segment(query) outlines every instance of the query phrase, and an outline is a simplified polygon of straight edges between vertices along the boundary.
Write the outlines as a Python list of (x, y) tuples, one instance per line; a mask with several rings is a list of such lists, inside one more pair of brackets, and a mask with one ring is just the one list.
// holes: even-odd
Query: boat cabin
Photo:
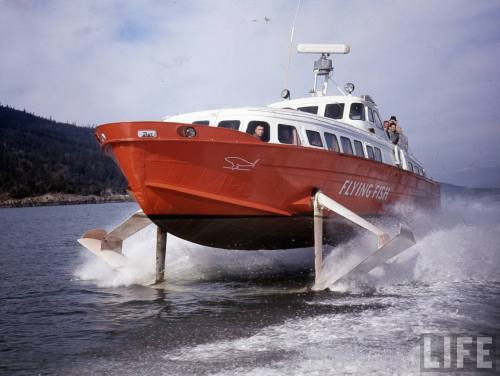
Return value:
[[(396, 166), (420, 175), (426, 175), (417, 159), (406, 149), (392, 145), (388, 140), (381, 123), (371, 122), (370, 109), (374, 119), (380, 117), (373, 102), (359, 97), (353, 97), (342, 103), (338, 97), (334, 103), (331, 96), (320, 98), (303, 98), (299, 100), (281, 102), (260, 108), (243, 108), (225, 109), (196, 112), (164, 117), (164, 121), (225, 128), (252, 134), (257, 126), (261, 126), (263, 130), (261, 141), (265, 142), (328, 150), (329, 151), (348, 154)], [(328, 108), (332, 103), (339, 107), (338, 115), (339, 119), (335, 119), (329, 116), (320, 116), (327, 111), (333, 111)], [(351, 111), (351, 107), (359, 108), (358, 119), (352, 119), (355, 110)], [(303, 109), (303, 107), (317, 107), (317, 113)], [(284, 103), (292, 105), (284, 108), (280, 108)], [(350, 122), (346, 121), (344, 117), (348, 117)]]
[[(342, 95), (334, 96), (326, 96), (328, 83), (334, 68), (329, 54), (348, 54), (351, 48), (346, 45), (298, 45), (297, 48), (300, 53), (318, 53), (322, 56), (314, 63), (314, 83), (311, 97), (291, 100), (289, 89), (284, 89), (282, 93), (283, 100), (261, 108), (243, 108), (216, 110), (191, 113), (164, 118), (163, 120), (199, 125), (228, 128), (237, 131), (253, 134), (257, 127), (263, 127), (263, 134), (259, 139), (264, 142), (295, 145), (302, 147), (317, 148), (339, 153), (349, 154), (362, 158), (370, 159), (380, 163), (390, 164), (420, 175), (425, 175), (422, 166), (409, 150), (408, 141), (405, 135), (400, 132), (398, 146), (391, 144), (383, 127), (383, 123), (376, 104), (369, 95), (353, 96), (354, 85), (348, 82), (344, 88), (345, 92), (339, 89)], [(318, 80), (322, 76), (324, 80), (322, 87), (318, 87)]]
[(293, 109), (340, 121), (353, 127), (381, 136), (385, 136), (381, 117), (375, 103), (369, 95), (358, 96), (352, 96), (324, 96), (318, 97), (302, 98), (291, 100), (286, 100), (268, 105), (272, 108)]

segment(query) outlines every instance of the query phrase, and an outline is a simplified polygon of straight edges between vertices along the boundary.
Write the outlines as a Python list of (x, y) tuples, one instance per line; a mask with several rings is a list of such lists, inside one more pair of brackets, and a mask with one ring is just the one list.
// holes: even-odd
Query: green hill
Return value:
[(60, 193), (82, 195), (96, 195), (100, 196), (125, 193), (126, 181), (117, 167), (112, 160), (101, 152), (93, 134), (94, 129), (58, 122), (5, 106), (0, 105), (0, 199), (21, 198), (42, 195), (48, 193)]

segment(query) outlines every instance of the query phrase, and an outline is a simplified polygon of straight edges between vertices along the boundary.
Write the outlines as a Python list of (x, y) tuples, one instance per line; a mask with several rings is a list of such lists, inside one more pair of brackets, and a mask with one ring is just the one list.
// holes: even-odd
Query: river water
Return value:
[[(121, 375), (174, 375), (178, 374), (219, 375), (272, 375), (421, 374), (421, 338), (422, 334), (447, 335), (462, 334), (498, 338), (500, 329), (500, 201), (498, 196), (468, 197), (444, 197), (442, 211), (425, 213), (402, 207), (419, 243), (390, 264), (375, 270), (366, 277), (318, 293), (303, 289), (312, 282), (313, 250), (241, 252), (210, 249), (168, 237), (166, 280), (163, 290), (140, 286), (154, 277), (154, 228), (148, 228), (125, 242), (125, 251), (131, 262), (120, 272), (113, 271), (75, 242), (85, 230), (95, 227), (110, 229), (138, 208), (131, 203), (6, 209), (0, 209), (0, 374)], [(376, 241), (368, 235), (361, 235), (329, 253), (324, 266), (325, 285), (329, 285), (328, 278), (342, 265), (342, 257), (356, 249), (373, 247)]]

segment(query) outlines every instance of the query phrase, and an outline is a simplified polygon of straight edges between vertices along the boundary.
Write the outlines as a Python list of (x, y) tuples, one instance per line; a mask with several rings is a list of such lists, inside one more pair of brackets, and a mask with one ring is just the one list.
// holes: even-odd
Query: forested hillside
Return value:
[(62, 193), (86, 195), (104, 195), (125, 192), (126, 182), (119, 170), (112, 160), (101, 152), (93, 134), (94, 129), (58, 122), (5, 106), (0, 105), (0, 198), (20, 198), (41, 195), (47, 193)]

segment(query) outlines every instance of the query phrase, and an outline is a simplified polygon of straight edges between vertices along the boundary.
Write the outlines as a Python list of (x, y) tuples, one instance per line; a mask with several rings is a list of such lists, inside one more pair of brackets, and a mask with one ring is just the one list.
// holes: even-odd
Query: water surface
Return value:
[[(403, 207), (419, 243), (391, 264), (345, 286), (336, 286), (333, 291), (314, 293), (303, 288), (311, 283), (312, 250), (260, 252), (238, 252), (210, 249), (168, 237), (167, 282), (164, 290), (140, 286), (154, 276), (154, 228), (149, 228), (126, 242), (125, 250), (131, 262), (120, 274), (110, 269), (75, 242), (84, 231), (94, 227), (111, 228), (138, 208), (130, 203), (7, 209), (0, 209), (0, 374), (129, 375), (197, 374), (246, 375), (420, 374), (419, 342), (421, 333), (463, 333), (498, 336), (500, 319), (500, 200), (496, 196), (476, 198), (445, 198), (442, 212), (429, 214)], [(365, 235), (333, 251), (325, 261), (325, 276), (329, 275), (343, 261), (339, 256), (353, 249), (371, 246), (375, 240)]]

